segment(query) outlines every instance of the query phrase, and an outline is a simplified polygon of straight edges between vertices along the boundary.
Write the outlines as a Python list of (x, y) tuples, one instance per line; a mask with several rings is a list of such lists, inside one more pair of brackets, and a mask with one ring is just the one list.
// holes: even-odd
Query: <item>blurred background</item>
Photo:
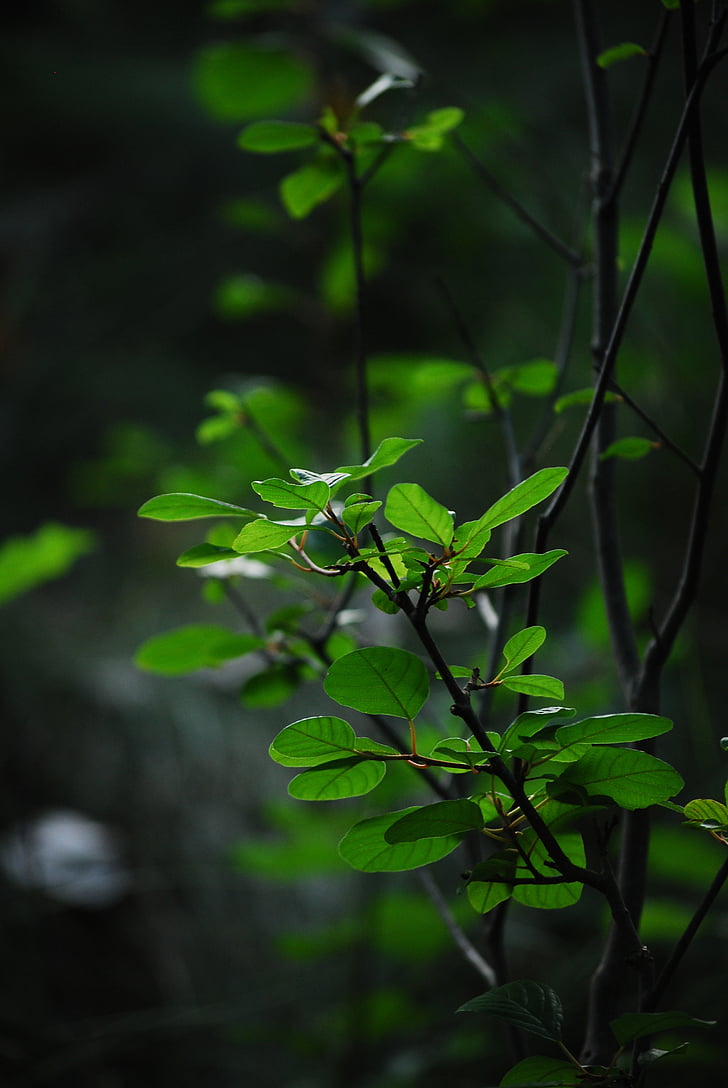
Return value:
[[(235, 146), (242, 125), (269, 116), (314, 122), (328, 104), (341, 113), (384, 71), (414, 83), (377, 100), (369, 116), (398, 132), (443, 105), (465, 110), (462, 138), (501, 185), (570, 246), (584, 246), (590, 153), (571, 5), (534, 0), (340, 0), (213, 0), (38, 0), (4, 9), (0, 39), (1, 116), (0, 291), (3, 475), (0, 593), (3, 669), (0, 816), (0, 1074), (3, 1085), (97, 1088), (250, 1084), (304, 1088), (494, 1084), (506, 1067), (498, 1039), (475, 1017), (455, 1018), (452, 1010), (482, 989), (413, 874), (368, 877), (349, 871), (335, 845), (354, 817), (398, 800), (399, 778), (375, 799), (313, 809), (286, 796), (287, 773), (266, 756), (273, 734), (322, 702), (316, 685), (282, 671), (258, 680), (251, 658), (173, 678), (144, 672), (133, 661), (143, 641), (183, 623), (242, 624), (212, 578), (175, 567), (175, 556), (201, 539), (199, 526), (139, 521), (135, 511), (151, 494), (182, 490), (249, 504), (250, 481), (280, 472), (277, 456), (318, 471), (358, 460), (351, 358), (353, 297), (345, 201), (340, 194), (300, 221), (287, 217), (277, 185), (306, 155), (252, 156)], [(468, 359), (447, 297), (451, 297), (491, 371), (564, 353), (570, 301), (568, 268), (497, 197), (456, 148), (436, 153), (397, 148), (367, 192), (365, 223), (373, 442), (393, 434), (426, 439), (406, 460), (405, 475), (466, 516), (476, 516), (509, 486), (501, 431), (449, 368)], [(686, 172), (678, 176), (620, 363), (620, 380), (681, 446), (699, 460), (718, 370)], [(665, 751), (686, 777), (686, 796), (722, 796), (726, 506), (719, 500), (712, 519), (702, 593), (668, 673), (664, 709), (680, 726)], [(543, 620), (550, 633), (542, 670), (565, 678), (569, 701), (585, 713), (622, 708), (596, 584), (588, 507), (582, 485), (549, 544), (571, 553), (545, 582)], [(675, 585), (690, 509), (691, 473), (664, 449), (620, 469), (622, 525), (634, 616), (644, 639)], [(579, 989), (599, 954), (589, 902), (568, 912), (512, 911), (513, 970), (561, 988), (575, 1041), (583, 1012)], [(722, 859), (717, 846), (671, 821), (656, 831), (645, 938), (664, 957)], [(678, 25), (674, 25), (623, 199), (622, 263), (629, 269), (682, 105)], [(717, 1014), (715, 964), (726, 953), (728, 914), (720, 902), (692, 951), (676, 1005), (701, 1017)], [(583, 415), (578, 407), (544, 421), (544, 399), (513, 396), (512, 417), (522, 449), (540, 436), (539, 464), (566, 463)], [(723, 253), (728, 239), (728, 175), (723, 121), (727, 76), (719, 67), (705, 99), (705, 128), (716, 224)], [(262, 572), (245, 583), (245, 607), (283, 638), (293, 620), (297, 586)], [(605, 45), (651, 42), (661, 4), (600, 3)], [(588, 283), (578, 292), (564, 393), (590, 384)], [(615, 142), (621, 146), (645, 71), (635, 57), (613, 68)], [(455, 659), (484, 654), (489, 634), (481, 619), (451, 610), (440, 624)], [(720, 1046), (707, 1035), (675, 1062), (675, 1086), (720, 1067)], [(229, 390), (246, 402), (244, 422), (205, 400), (210, 390)], [(361, 637), (392, 638), (386, 619), (359, 603)], [(476, 941), (478, 922), (461, 896), (452, 907)], [(448, 896), (459, 883), (456, 861), (437, 875)], [(651, 435), (642, 422), (625, 414), (623, 434)]]

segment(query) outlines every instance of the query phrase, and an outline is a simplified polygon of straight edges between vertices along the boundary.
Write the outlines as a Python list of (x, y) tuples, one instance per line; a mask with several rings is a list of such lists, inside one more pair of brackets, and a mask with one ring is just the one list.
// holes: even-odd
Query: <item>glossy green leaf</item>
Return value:
[(526, 565), (521, 568), (506, 568), (496, 567), (477, 579), (472, 586), (474, 590), (493, 588), (508, 585), (526, 583), (541, 575), (562, 557), (568, 554), (564, 549), (554, 549), (545, 553), (524, 553), (511, 557), (511, 562)]
[(379, 501), (366, 501), (368, 502), (353, 503), (346, 506), (341, 515), (341, 519), (355, 535), (360, 533), (373, 519), (377, 511), (383, 504)]
[(239, 554), (248, 554), (281, 547), (294, 536), (301, 533), (306, 526), (278, 524), (263, 518), (258, 519), (244, 526), (233, 542), (233, 550)]
[(596, 62), (599, 67), (606, 69), (614, 64), (631, 58), (635, 56), (648, 56), (647, 52), (643, 47), (636, 43), (630, 42), (624, 42), (600, 52), (596, 58)]
[(555, 1042), (560, 1042), (563, 1019), (563, 1009), (557, 994), (549, 987), (530, 980), (509, 982), (463, 1004), (457, 1011), (483, 1013), (529, 1034)]
[(574, 708), (559, 706), (551, 706), (527, 711), (517, 717), (505, 731), (500, 742), (499, 751), (507, 751), (524, 739), (531, 738), (551, 725), (552, 719), (561, 717), (570, 718), (574, 716), (575, 712)]
[(237, 142), (240, 149), (261, 153), (279, 153), (309, 147), (319, 142), (320, 134), (316, 126), (308, 124), (273, 120), (256, 122), (248, 126), (240, 133)]
[(500, 1081), (500, 1088), (535, 1088), (540, 1085), (560, 1088), (583, 1085), (583, 1079), (578, 1068), (572, 1063), (560, 1058), (533, 1056), (521, 1061), (511, 1068)]
[[(464, 523), (456, 528), (452, 543), (452, 549), (457, 554), (458, 560), (471, 560), (479, 556), (491, 538), (491, 530), (481, 526), (479, 520)], [(467, 567), (468, 563), (464, 563), (463, 568)], [(457, 560), (453, 565), (457, 566)]]
[(281, 112), (304, 101), (312, 89), (313, 83), (311, 71), (291, 50), (278, 47), (270, 43), (250, 38), (248, 40), (213, 44), (199, 52), (193, 75), (195, 89), (203, 104), (214, 117), (224, 122), (240, 122)]
[(490, 507), (477, 523), (480, 528), (492, 529), (523, 514), (548, 497), (559, 487), (568, 473), (568, 468), (544, 468), (517, 485)]
[(483, 825), (483, 815), (478, 805), (466, 799), (435, 802), (414, 810), (401, 818), (390, 827), (385, 834), (386, 841), (390, 843), (412, 842), (420, 839), (464, 834), (469, 831), (482, 829)]
[(382, 872), (405, 871), (422, 867), (443, 858), (457, 847), (461, 840), (460, 836), (424, 839), (413, 842), (390, 844), (385, 837), (388, 830), (401, 818), (417, 808), (409, 808), (396, 812), (388, 813), (363, 820), (353, 826), (340, 842), (339, 853), (355, 869), (366, 872)]
[(212, 517), (233, 517), (250, 519), (256, 516), (253, 511), (222, 501), (192, 494), (172, 493), (154, 497), (142, 505), (137, 512), (139, 516), (164, 521), (181, 521)]
[(406, 439), (398, 437), (390, 437), (384, 439), (373, 453), (363, 464), (343, 466), (337, 469), (337, 472), (348, 474), (350, 481), (363, 479), (384, 468), (395, 464), (410, 450), (416, 446), (422, 444), (423, 439)]
[(289, 783), (288, 792), (294, 798), (310, 801), (328, 801), (365, 795), (377, 786), (386, 773), (386, 765), (382, 762), (361, 759), (357, 756), (332, 761), (302, 772)]
[(78, 559), (95, 549), (95, 535), (88, 530), (69, 527), (58, 523), (48, 522), (37, 529), (34, 533), (10, 537), (0, 544), (0, 603), (10, 600), (46, 582), (64, 575)]
[(202, 668), (217, 667), (231, 659), (239, 657), (264, 646), (264, 639), (248, 634), (237, 634), (217, 625), (189, 625), (151, 638), (144, 642), (135, 655), (135, 664), (143, 670), (167, 676), (179, 676)]
[(280, 193), (284, 206), (291, 217), (297, 219), (304, 218), (318, 205), (329, 199), (343, 184), (344, 177), (340, 165), (333, 159), (324, 158), (305, 165), (283, 179), (280, 185)]
[(500, 684), (508, 690), (534, 697), (563, 700), (564, 696), (564, 687), (563, 682), (556, 678), (549, 676), (537, 674), (526, 674), (515, 676), (505, 676)]
[(413, 720), (429, 695), (429, 682), (426, 668), (422, 661), (412, 653), (396, 648), (374, 646), (356, 650), (344, 655), (332, 664), (323, 683), (328, 695), (342, 705), (367, 713), (388, 715)]
[(533, 655), (544, 642), (546, 638), (546, 630), (540, 626), (533, 626), (522, 630), (513, 635), (506, 643), (503, 650), (503, 655), (506, 661), (505, 671), (510, 671), (517, 667)]
[(636, 1039), (648, 1037), (658, 1032), (677, 1030), (693, 1027), (714, 1027), (717, 1021), (699, 1019), (678, 1011), (667, 1011), (660, 1013), (635, 1013), (625, 1014), (610, 1022), (610, 1026), (620, 1046), (627, 1046)]
[(330, 497), (330, 486), (322, 480), (317, 479), (309, 483), (297, 484), (286, 480), (270, 478), (264, 481), (255, 481), (252, 485), (254, 491), (265, 501), (277, 507), (293, 510), (315, 510), (321, 512), (325, 509)]
[(645, 807), (671, 798), (681, 790), (684, 783), (679, 774), (668, 764), (647, 753), (636, 750), (604, 747), (594, 748), (576, 763), (568, 766), (558, 781), (582, 786), (591, 796), (606, 795), (626, 809), (633, 810)]
[(605, 460), (614, 457), (629, 460), (641, 459), (655, 449), (660, 448), (660, 443), (641, 437), (625, 437), (610, 444), (600, 455), (600, 460)]
[(176, 562), (176, 566), (196, 568), (206, 566), (220, 561), (239, 558), (239, 553), (232, 549), (207, 543), (202, 543), (191, 548), (180, 555)]
[(620, 713), (589, 718), (562, 726), (556, 731), (556, 740), (564, 747), (573, 743), (585, 741), (591, 744), (611, 744), (632, 743), (662, 735), (671, 730), (673, 724), (669, 719), (655, 715), (638, 713)]
[(696, 799), (684, 805), (684, 814), (690, 822), (708, 830), (728, 828), (728, 807), (722, 803), (711, 799)]
[(443, 506), (431, 497), (420, 485), (412, 483), (401, 483), (393, 486), (388, 493), (384, 511), (386, 519), (394, 526), (416, 537), (429, 541), (438, 542), (444, 547), (451, 542), (453, 534), (453, 519), (451, 513)]
[(356, 738), (354, 731), (348, 722), (335, 716), (318, 716), (300, 720), (289, 725), (276, 736), (270, 746), (269, 753), (272, 759), (282, 765), (290, 767), (304, 766), (308, 767), (350, 755), (354, 750)]

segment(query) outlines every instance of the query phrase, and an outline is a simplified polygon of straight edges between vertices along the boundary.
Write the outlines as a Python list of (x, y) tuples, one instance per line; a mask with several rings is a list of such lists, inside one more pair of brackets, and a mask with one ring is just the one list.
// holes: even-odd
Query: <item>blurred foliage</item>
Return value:
[[(569, 243), (581, 243), (589, 164), (571, 8), (538, 0), (452, 0), (373, 0), (369, 2), (41, 0), (4, 10), (0, 40), (4, 168), (0, 209), (0, 360), (5, 385), (0, 440), (4, 444), (2, 846), (50, 809), (75, 809), (118, 830), (134, 890), (103, 911), (59, 903), (52, 890), (19, 886), (0, 863), (2, 974), (10, 983), (0, 1003), (0, 1078), (17, 1086), (188, 1085), (468, 1087), (499, 1076), (500, 1041), (473, 1018), (451, 1016), (478, 982), (406, 873), (374, 880), (344, 871), (333, 847), (352, 817), (373, 814), (365, 797), (340, 813), (279, 801), (288, 778), (265, 754), (282, 718), (276, 702), (295, 687), (281, 664), (256, 684), (243, 660), (167, 682), (132, 667), (136, 646), (177, 624), (211, 622), (205, 598), (217, 597), (220, 627), (236, 622), (224, 585), (168, 561), (198, 537), (136, 521), (133, 509), (157, 491), (193, 491), (248, 505), (251, 481), (280, 473), (282, 462), (315, 468), (356, 459), (346, 203), (337, 195), (300, 221), (287, 218), (278, 189), (280, 161), (245, 154), (235, 145), (242, 123), (275, 115), (313, 124), (327, 106), (346, 119), (358, 95), (386, 70), (411, 83), (371, 103), (371, 117), (392, 131), (414, 127), (443, 104), (466, 112), (460, 134), (502, 186)], [(373, 182), (365, 213), (373, 435), (423, 434), (427, 444), (411, 454), (411, 473), (471, 517), (507, 483), (501, 437), (442, 292), (454, 297), (487, 366), (510, 391), (515, 427), (530, 434), (542, 411), (528, 382), (545, 381), (558, 346), (564, 301), (559, 262), (475, 175), (452, 146), (435, 155), (402, 146)], [(714, 346), (692, 218), (689, 176), (678, 176), (621, 359), (621, 381), (692, 457), (704, 440), (695, 423), (712, 396)], [(684, 772), (690, 796), (713, 796), (726, 775), (715, 753), (722, 727), (727, 512), (720, 503), (713, 514), (701, 601), (668, 678), (665, 710), (680, 723), (666, 753)], [(545, 592), (550, 662), (584, 712), (620, 706), (592, 575), (592, 545), (581, 508), (563, 518), (557, 543), (571, 552), (568, 570), (554, 569)], [(631, 606), (646, 631), (671, 590), (684, 529), (672, 516), (689, 495), (689, 473), (675, 462), (665, 487), (664, 449), (619, 467)], [(717, 843), (658, 826), (650, 859), (656, 892), (646, 911), (646, 934), (661, 956), (721, 859)], [(572, 982), (589, 974), (595, 957), (589, 902), (550, 916), (548, 939), (526, 908), (514, 908), (514, 974), (547, 972), (579, 1021)], [(628, 271), (667, 149), (682, 89), (673, 34), (625, 198), (620, 261)], [(727, 929), (721, 902), (692, 950), (679, 1003), (709, 1017)], [(714, 208), (722, 253), (728, 227), (728, 164), (721, 130), (726, 70), (719, 69), (703, 106)], [(659, 4), (599, 3), (607, 47), (629, 40), (648, 48)], [(723, 1058), (718, 1040), (704, 1039), (670, 1073), (675, 1087), (717, 1077)], [(641, 57), (610, 66), (617, 132), (624, 134), (641, 80)], [(581, 290), (568, 395), (590, 382), (587, 290)], [(550, 464), (568, 455), (585, 409), (576, 403), (559, 416), (547, 449)], [(441, 620), (464, 656), (486, 639), (482, 618), (466, 613)], [(278, 589), (292, 606), (300, 587), (247, 580), (246, 602), (254, 615), (268, 613)], [(620, 406), (620, 438), (644, 433)], [(445, 861), (442, 886), (454, 891), (460, 874)], [(291, 151), (286, 158), (292, 174), (308, 153)]]

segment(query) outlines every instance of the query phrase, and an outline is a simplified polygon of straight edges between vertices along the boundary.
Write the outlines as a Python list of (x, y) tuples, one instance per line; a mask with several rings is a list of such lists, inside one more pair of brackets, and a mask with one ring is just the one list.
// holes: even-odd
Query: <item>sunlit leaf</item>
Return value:
[(300, 720), (289, 725), (278, 734), (270, 745), (269, 752), (272, 759), (286, 767), (313, 766), (335, 759), (340, 759), (351, 754), (354, 750), (356, 738), (354, 731), (347, 721), (334, 716), (318, 716)]
[[(567, 394), (557, 399), (554, 405), (554, 409), (555, 413), (559, 414), (570, 407), (577, 406), (590, 406), (594, 398), (594, 391), (593, 387), (586, 387)], [(616, 403), (622, 400), (618, 394), (607, 392), (604, 397), (604, 403)]]
[(318, 479), (308, 483), (298, 484), (285, 480), (272, 478), (264, 481), (255, 481), (252, 485), (254, 491), (265, 501), (277, 507), (293, 510), (312, 510), (323, 511), (328, 503), (330, 495), (330, 487), (322, 480)]
[(354, 825), (341, 841), (338, 852), (355, 869), (367, 872), (381, 872), (404, 871), (422, 867), (443, 858), (457, 847), (461, 840), (460, 836), (424, 839), (414, 842), (390, 844), (384, 837), (391, 826), (415, 808), (410, 808), (365, 819)]
[(351, 481), (365, 478), (369, 476), (383, 468), (391, 466), (398, 462), (404, 454), (416, 446), (422, 444), (423, 439), (407, 439), (396, 437), (390, 437), (384, 439), (370, 457), (362, 465), (350, 465), (339, 467), (337, 471), (348, 475)]
[(365, 795), (377, 786), (386, 773), (386, 766), (383, 762), (367, 760), (354, 757), (332, 761), (302, 772), (289, 783), (288, 791), (291, 796), (301, 800), (316, 801), (327, 801)]
[(143, 504), (138, 511), (139, 516), (165, 521), (181, 521), (212, 517), (233, 517), (249, 519), (256, 516), (253, 511), (222, 501), (192, 494), (178, 493), (172, 493), (154, 497)]
[(564, 696), (564, 687), (563, 682), (556, 678), (549, 676), (537, 674), (526, 674), (515, 676), (505, 676), (501, 682), (502, 686), (511, 691), (539, 698), (545, 698), (563, 700)]
[(304, 218), (318, 205), (329, 199), (342, 186), (344, 178), (340, 165), (333, 159), (324, 158), (306, 164), (284, 178), (280, 185), (280, 193), (284, 206), (291, 217), (298, 219)]
[(298, 533), (303, 530), (304, 526), (284, 525), (274, 523), (262, 517), (244, 526), (233, 542), (233, 548), (236, 553), (243, 554), (254, 553), (280, 547)]
[(506, 669), (510, 671), (517, 667), (534, 654), (546, 639), (546, 630), (540, 626), (533, 626), (522, 630), (512, 636), (504, 646), (503, 652), (506, 662)]
[(265, 41), (250, 39), (246, 41), (234, 41), (209, 45), (198, 53), (194, 73), (195, 90), (204, 105), (213, 116), (224, 122), (240, 122), (277, 113), (302, 102), (311, 91), (313, 82), (310, 68), (290, 51)]
[(401, 483), (393, 486), (388, 493), (384, 511), (385, 516), (392, 525), (416, 537), (429, 541), (435, 541), (447, 547), (453, 537), (453, 517), (447, 509), (431, 497), (420, 485), (412, 483)]
[(332, 664), (323, 683), (328, 695), (342, 705), (367, 713), (389, 715), (413, 720), (429, 695), (429, 683), (426, 668), (422, 661), (412, 653), (401, 649), (382, 646), (373, 646), (356, 650), (344, 655)]
[(641, 459), (654, 450), (660, 447), (660, 443), (641, 437), (625, 437), (610, 444), (600, 455), (600, 459), (604, 460), (614, 457), (629, 460)]
[(492, 529), (524, 513), (551, 495), (560, 485), (568, 473), (568, 468), (544, 468), (517, 485), (490, 507), (477, 523), (480, 528)]
[(556, 733), (556, 741), (564, 746), (583, 741), (593, 744), (604, 744), (631, 743), (662, 735), (672, 729), (672, 723), (669, 719), (655, 715), (638, 713), (622, 713), (592, 717), (560, 727)]
[(220, 561), (239, 558), (239, 554), (232, 549), (211, 544), (203, 543), (190, 548), (180, 555), (176, 562), (176, 566), (196, 568), (209, 565)]
[(591, 796), (607, 795), (624, 808), (631, 810), (647, 807), (675, 796), (684, 786), (682, 778), (670, 765), (649, 754), (637, 750), (601, 747), (592, 749), (576, 763), (569, 765), (560, 777), (559, 781), (583, 786)]
[(241, 690), (240, 698), (242, 705), (249, 709), (261, 709), (279, 706), (299, 689), (302, 679), (300, 671), (295, 666), (284, 663), (274, 663), (246, 680)]
[(556, 562), (568, 553), (562, 549), (554, 549), (545, 553), (524, 553), (511, 557), (510, 562), (524, 564), (525, 568), (506, 568), (496, 567), (477, 579), (473, 586), (473, 590), (493, 588), (508, 585), (525, 583), (539, 576), (547, 570)]
[(722, 803), (711, 799), (696, 799), (684, 805), (684, 815), (693, 823), (708, 829), (722, 829), (728, 827), (728, 807)]

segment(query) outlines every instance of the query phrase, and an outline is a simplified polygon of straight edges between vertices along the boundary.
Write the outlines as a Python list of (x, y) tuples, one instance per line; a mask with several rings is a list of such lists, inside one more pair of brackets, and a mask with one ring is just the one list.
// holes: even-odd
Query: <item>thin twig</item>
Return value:
[(579, 266), (582, 260), (581, 255), (566, 244), (541, 223), (514, 197), (510, 194), (457, 134), (452, 137), (453, 143), (476, 173), (496, 196), (513, 211), (515, 215), (555, 252), (570, 264)]
[(701, 471), (700, 466), (676, 443), (667, 435), (654, 418), (647, 413), (626, 391), (616, 380), (612, 379), (610, 388), (654, 433), (660, 441), (661, 445), (673, 452), (699, 478)]
[(427, 893), (438, 912), (455, 943), (466, 959), (475, 969), (488, 986), (492, 988), (497, 985), (496, 973), (471, 942), (453, 915), (445, 899), (428, 870), (420, 870), (418, 876)]

